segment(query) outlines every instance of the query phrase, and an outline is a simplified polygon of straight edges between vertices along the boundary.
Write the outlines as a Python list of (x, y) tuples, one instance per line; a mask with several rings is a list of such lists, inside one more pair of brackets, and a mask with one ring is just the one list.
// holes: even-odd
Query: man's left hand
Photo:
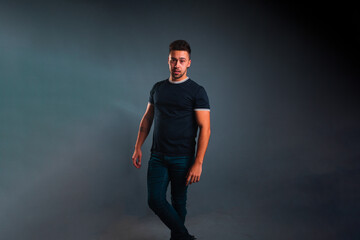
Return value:
[(190, 169), (186, 177), (186, 186), (188, 186), (190, 184), (197, 182), (199, 182), (202, 170), (202, 164), (195, 162)]

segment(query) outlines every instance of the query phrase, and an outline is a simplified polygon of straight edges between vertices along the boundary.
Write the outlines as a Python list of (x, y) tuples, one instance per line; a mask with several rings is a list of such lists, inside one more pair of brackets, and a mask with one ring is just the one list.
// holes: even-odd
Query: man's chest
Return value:
[(192, 110), (194, 105), (194, 98), (190, 92), (180, 88), (160, 88), (155, 92), (154, 97), (154, 103), (156, 107), (167, 108), (171, 108), (187, 110)]

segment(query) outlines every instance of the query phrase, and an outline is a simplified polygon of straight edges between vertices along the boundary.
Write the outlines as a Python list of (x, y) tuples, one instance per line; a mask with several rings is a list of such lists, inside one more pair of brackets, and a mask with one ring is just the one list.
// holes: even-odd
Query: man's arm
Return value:
[(135, 149), (132, 158), (133, 163), (136, 168), (140, 168), (141, 166), (141, 160), (142, 156), (141, 147), (143, 144), (145, 140), (148, 135), (151, 128), (154, 116), (154, 108), (153, 104), (149, 103), (148, 102), (147, 108), (144, 114), (140, 123), (138, 134), (135, 146)]
[(203, 161), (208, 144), (211, 132), (210, 127), (210, 111), (202, 110), (198, 111), (195, 111), (196, 120), (200, 129), (198, 141), (197, 150), (195, 161), (193, 165), (190, 169), (188, 173), (187, 178), (186, 185), (199, 181), (201, 176), (202, 168)]

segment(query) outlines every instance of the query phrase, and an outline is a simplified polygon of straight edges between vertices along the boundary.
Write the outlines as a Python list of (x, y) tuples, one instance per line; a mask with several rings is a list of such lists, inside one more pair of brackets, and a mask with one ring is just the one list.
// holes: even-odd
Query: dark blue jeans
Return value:
[[(171, 239), (178, 240), (186, 240), (190, 237), (189, 233), (184, 224), (187, 211), (186, 206), (187, 195), (186, 176), (195, 159), (194, 156), (183, 156), (179, 157), (169, 156), (152, 153), (148, 165), (147, 177), (148, 197), (148, 205), (161, 220), (171, 231)], [(166, 193), (169, 182), (171, 182), (171, 206), (166, 199)]]

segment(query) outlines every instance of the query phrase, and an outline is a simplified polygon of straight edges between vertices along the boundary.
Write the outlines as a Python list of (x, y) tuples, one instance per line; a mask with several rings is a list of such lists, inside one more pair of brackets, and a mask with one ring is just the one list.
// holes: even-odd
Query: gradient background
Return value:
[(132, 165), (131, 159), (140, 121), (146, 107), (152, 84), (169, 76), (167, 61), (169, 42), (178, 39), (186, 39), (192, 47), (192, 65), (187, 74), (207, 90), (211, 105), (212, 135), (204, 162), (201, 181), (189, 187), (187, 225), (190, 232), (202, 240), (224, 239), (228, 240), (317, 239), (359, 239), (360, 183), (359, 42), (359, 15), (354, 5), (344, 2), (338, 4), (297, 1), (290, 3), (258, 1), (136, 1), (130, 3), (111, 1), (41, 1), (30, 2), (0, 1), (0, 238), (12, 240), (94, 240), (164, 240), (169, 239), (169, 231), (146, 205), (146, 173), (152, 134), (143, 145), (143, 167), (139, 170)]

